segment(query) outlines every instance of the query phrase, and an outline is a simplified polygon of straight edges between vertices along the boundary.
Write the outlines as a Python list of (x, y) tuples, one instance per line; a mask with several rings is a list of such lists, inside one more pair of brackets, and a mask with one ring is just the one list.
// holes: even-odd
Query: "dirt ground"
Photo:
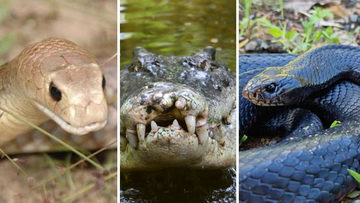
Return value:
[[(35, 154), (33, 155), (22, 155), (15, 158), (21, 161), (20, 165), (27, 174), (26, 176), (20, 171), (15, 168), (15, 166), (6, 160), (2, 160), (0, 164), (0, 202), (13, 203), (24, 203), (41, 202), (45, 203), (60, 202), (92, 202), (101, 203), (116, 202), (116, 187), (117, 183), (116, 176), (105, 182), (105, 175), (101, 174), (88, 164), (77, 167), (69, 172), (62, 175), (55, 179), (51, 179), (58, 174), (62, 174), (67, 166), (62, 158), (68, 154), (56, 155), (49, 156), (42, 154)], [(116, 150), (109, 152), (105, 152), (102, 156), (107, 160), (102, 160), (106, 163), (106, 168), (112, 168), (111, 173), (116, 172)], [(82, 192), (86, 187), (91, 187), (89, 190)], [(46, 181), (46, 185), (41, 183)], [(69, 198), (69, 201), (63, 201)], [(70, 197), (75, 194), (74, 198)], [(33, 188), (38, 185), (40, 187)]]
[[(36, 0), (29, 1), (13, 0), (0, 1), (0, 65), (14, 57), (25, 47), (30, 44), (49, 37), (59, 37), (68, 39), (90, 50), (102, 63), (115, 54), (117, 49), (117, 5), (115, 0), (100, 0), (94, 1), (78, 0), (74, 1), (68, 0), (58, 1)], [(80, 159), (72, 153), (71, 159), (66, 159), (70, 156), (68, 153), (19, 155), (11, 157), (21, 168), (24, 172), (20, 170), (3, 155), (0, 159), (0, 202), (13, 203), (19, 203), (23, 202), (30, 203), (76, 202), (81, 203), (90, 202), (101, 203), (116, 202), (117, 196), (117, 180), (116, 176), (117, 158), (116, 150), (108, 150), (95, 157), (100, 164), (106, 168), (106, 172), (100, 172), (88, 163), (78, 165), (69, 171), (65, 169)], [(116, 63), (112, 63), (112, 68), (117, 68)], [(60, 177), (51, 180), (47, 180), (56, 176)], [(39, 187), (34, 188), (37, 184)]]

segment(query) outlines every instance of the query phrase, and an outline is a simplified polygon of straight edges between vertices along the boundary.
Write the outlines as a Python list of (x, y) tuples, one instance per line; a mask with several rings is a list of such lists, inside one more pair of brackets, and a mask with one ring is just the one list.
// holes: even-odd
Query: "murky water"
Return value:
[(154, 53), (168, 56), (173, 55), (179, 56), (188, 55), (207, 46), (212, 46), (217, 49), (216, 59), (225, 63), (230, 68), (235, 72), (236, 58), (236, 1), (231, 0), (225, 1), (201, 0), (188, 1), (166, 0), (131, 0), (127, 1), (121, 1), (120, 28), (120, 55), (121, 67), (133, 60), (132, 51), (134, 47), (141, 46)]
[[(179, 56), (188, 55), (207, 46), (212, 46), (217, 50), (216, 59), (223, 62), (234, 71), (236, 70), (236, 1), (230, 0), (226, 1), (202, 0), (188, 1), (166, 0), (131, 0), (121, 1), (120, 28), (120, 54), (121, 67), (133, 60), (132, 51), (134, 47), (141, 46), (154, 53), (168, 56), (173, 55)], [(121, 202), (175, 202), (235, 202), (236, 196), (235, 171), (231, 169), (223, 171), (196, 171), (184, 169), (171, 169), (158, 172), (132, 173), (120, 173), (120, 186)]]
[(125, 174), (123, 173), (120, 174), (120, 201), (127, 203), (139, 202), (154, 203), (162, 202), (166, 203), (170, 202), (173, 203), (194, 202), (198, 203), (207, 202), (216, 202), (220, 203), (225, 202), (236, 202), (236, 173), (234, 169), (230, 169), (225, 171), (196, 171), (188, 169), (169, 169), (155, 172), (141, 172)]

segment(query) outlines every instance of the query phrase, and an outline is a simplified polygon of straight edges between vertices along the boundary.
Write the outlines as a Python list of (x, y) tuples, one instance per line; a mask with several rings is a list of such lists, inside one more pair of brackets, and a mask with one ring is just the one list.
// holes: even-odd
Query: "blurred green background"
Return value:
[(137, 46), (141, 46), (154, 53), (167, 56), (174, 55), (179, 56), (188, 55), (207, 46), (212, 46), (217, 50), (216, 59), (223, 62), (235, 72), (236, 68), (236, 1), (218, 1), (200, 0), (188, 1), (166, 0), (132, 0), (130, 1), (122, 0), (120, 4), (120, 58), (121, 68), (126, 64), (133, 61), (132, 50)]

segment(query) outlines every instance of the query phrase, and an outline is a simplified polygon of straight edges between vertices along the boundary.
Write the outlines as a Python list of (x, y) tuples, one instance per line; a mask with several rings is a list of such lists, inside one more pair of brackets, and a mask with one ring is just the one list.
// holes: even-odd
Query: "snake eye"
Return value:
[(104, 76), (103, 75), (102, 84), (102, 88), (105, 89), (106, 84), (106, 80)]
[(61, 100), (62, 96), (61, 92), (51, 81), (49, 89), (50, 90), (50, 94), (52, 98), (53, 99), (58, 102), (59, 101)]
[(266, 86), (266, 89), (265, 90), (270, 93), (273, 93), (274, 92), (276, 88), (276, 84), (272, 83), (270, 85)]

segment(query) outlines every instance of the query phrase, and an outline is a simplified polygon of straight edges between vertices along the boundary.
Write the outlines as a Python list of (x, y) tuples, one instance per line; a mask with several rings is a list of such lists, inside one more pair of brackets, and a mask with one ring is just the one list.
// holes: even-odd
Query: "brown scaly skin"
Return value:
[[(13, 60), (0, 67), (0, 107), (24, 117), (34, 124), (39, 125), (50, 119), (54, 120), (58, 124), (67, 131), (73, 134), (84, 134), (101, 129), (107, 123), (108, 108), (103, 84), (103, 73), (95, 58), (89, 52), (69, 41), (63, 39), (51, 38), (34, 44), (25, 49)], [(29, 132), (33, 128), (4, 112), (0, 112), (2, 115), (0, 119), (0, 144), (1, 146), (19, 136)], [(55, 99), (51, 93), (52, 87), (56, 87), (57, 90), (61, 92), (61, 99)]]
[[(104, 128), (94, 132), (92, 132), (83, 136), (73, 135), (67, 132), (54, 122), (49, 120), (40, 127), (51, 133), (72, 146), (79, 147), (82, 149), (93, 150), (97, 150), (103, 148), (116, 148), (117, 132), (117, 104), (116, 100), (117, 90), (117, 84), (118, 82), (116, 77), (117, 73), (116, 63), (110, 65), (107, 63), (103, 69), (106, 80), (106, 92), (109, 103), (108, 108), (108, 121)], [(62, 145), (36, 130), (30, 132), (18, 137), (1, 147), (8, 154), (48, 152), (61, 151), (68, 151), (68, 149)]]
[(156, 55), (147, 51), (141, 47), (136, 47), (134, 51), (134, 62), (126, 65), (120, 74), (121, 99), (120, 118), (120, 145), (121, 153), (120, 166), (122, 172), (140, 170), (155, 170), (172, 167), (184, 167), (198, 169), (224, 169), (236, 166), (236, 127), (235, 95), (236, 86), (235, 74), (222, 63), (215, 61), (215, 50), (210, 46), (189, 56), (179, 57), (172, 56), (168, 57)]

